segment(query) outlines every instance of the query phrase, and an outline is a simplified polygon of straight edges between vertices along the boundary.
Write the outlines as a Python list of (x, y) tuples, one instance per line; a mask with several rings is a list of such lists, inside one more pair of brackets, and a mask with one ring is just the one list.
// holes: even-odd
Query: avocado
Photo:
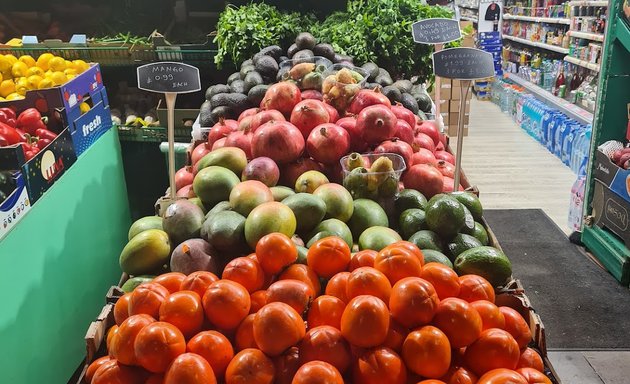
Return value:
[(475, 227), (475, 221), (472, 215), (466, 206), (462, 204), (464, 208), (465, 214), (465, 221), (464, 225), (460, 231), (465, 234), (472, 235), (474, 231)]
[(417, 190), (411, 189), (403, 189), (396, 198), (395, 203), (396, 210), (398, 215), (401, 215), (405, 210), (413, 208), (418, 208), (424, 210), (427, 204), (427, 200), (425, 196)]
[(430, 113), (432, 108), (432, 101), (430, 97), (427, 93), (423, 92), (415, 97), (415, 99), (417, 103), (419, 109), (426, 113)]
[(269, 46), (262, 49), (257, 53), (253, 56), (253, 63), (254, 63), (262, 56), (269, 56), (275, 59), (275, 60), (279, 60), (282, 55), (283, 51), (281, 47), (277, 45), (271, 45), (273, 46)]
[(387, 86), (388, 86), (393, 84), (393, 80), (391, 78), (388, 74), (380, 74), (373, 80), (377, 83), (384, 87)]
[(254, 63), (253, 59), (248, 59), (246, 60), (241, 63), (241, 67), (251, 65), (255, 64)]
[(379, 74), (379, 66), (372, 62), (367, 62), (361, 66), (361, 68), (367, 71), (369, 75), (368, 76), (369, 80), (374, 80)]
[(295, 53), (293, 57), (294, 63), (294, 64), (302, 62), (313, 62), (313, 58), (314, 56), (313, 52), (309, 49), (304, 49)]
[(409, 80), (401, 79), (403, 80), (398, 80), (392, 85), (398, 88), (401, 92), (409, 93), (414, 85)]
[(255, 67), (258, 72), (263, 76), (271, 77), (275, 77), (279, 69), (278, 64), (274, 58), (270, 56), (261, 56), (255, 63)]
[(478, 222), (475, 222), (474, 230), (472, 231), (471, 235), (475, 237), (478, 241), (479, 240), (482, 245), (488, 245), (489, 243), (489, 238), (488, 234), (486, 230), (482, 224)]
[(396, 102), (400, 102), (402, 95), (401, 91), (396, 87), (393, 85), (389, 85), (391, 86), (385, 86), (382, 91), (383, 94), (389, 99), (392, 104)]
[(423, 121), (428, 120), (428, 118), (426, 114), (421, 110), (420, 109), (416, 115)]
[(228, 77), (227, 82), (228, 85), (232, 83), (233, 81), (237, 80), (241, 80), (241, 77), (240, 72), (234, 72)]
[(421, 230), (428, 229), (426, 222), (426, 216), (425, 212), (421, 209), (417, 208), (406, 209), (400, 216), (399, 219), (399, 230), (403, 238), (407, 239), (417, 232)]
[(452, 261), (456, 259), (458, 255), (470, 249), (482, 246), (481, 242), (474, 237), (469, 235), (460, 233), (447, 244), (446, 249), (449, 257)]
[(289, 58), (293, 58), (293, 56), (300, 50), (294, 42), (287, 50), (287, 55)]
[(333, 62), (336, 63), (348, 62), (350, 64), (354, 63), (353, 62), (353, 58), (350, 56), (342, 54), (336, 53), (333, 58)]
[(285, 56), (280, 56), (278, 59), (278, 63), (280, 64), (285, 61), (288, 61), (289, 59), (289, 57)]
[(211, 98), (210, 102), (213, 108), (222, 106), (226, 106), (233, 110), (236, 109), (243, 103), (247, 100), (247, 96), (240, 93), (224, 93), (215, 95)]
[(455, 198), (469, 210), (473, 217), (475, 221), (481, 221), (483, 214), (483, 208), (479, 198), (475, 195), (469, 192), (456, 192), (450, 195)]
[(208, 88), (205, 94), (206, 100), (210, 100), (214, 95), (221, 93), (229, 93), (231, 92), (231, 88), (227, 85), (222, 84), (218, 84), (212, 86)]
[(368, 199), (357, 199), (353, 201), (353, 207), (354, 207), (352, 216), (347, 223), (352, 233), (354, 239), (358, 239), (360, 236), (367, 228), (375, 226), (389, 226), (389, 223), (387, 215), (384, 209), (375, 201)]
[(269, 87), (269, 85), (259, 84), (261, 85), (256, 85), (250, 89), (248, 93), (247, 98), (250, 104), (255, 106), (260, 105), (261, 102), (266, 92)]
[(207, 221), (203, 224), (206, 226), (205, 233), (207, 233), (207, 241), (216, 250), (222, 252), (239, 253), (245, 250), (246, 243), (244, 229), (246, 218), (236, 212), (230, 211), (224, 211), (215, 214), (212, 220)]
[(215, 121), (212, 116), (212, 109), (213, 109), (211, 104), (210, 101), (206, 100), (200, 107), (200, 112), (199, 116), (200, 122), (201, 127), (210, 127), (214, 125)]
[(438, 194), (430, 199), (426, 207), (426, 219), (428, 227), (433, 231), (437, 233), (444, 239), (451, 239), (458, 233), (465, 224), (465, 213), (464, 206), (454, 198), (450, 196), (442, 194)]
[(311, 50), (315, 47), (316, 43), (316, 40), (313, 35), (307, 32), (302, 32), (296, 37), (295, 42), (296, 46), (301, 50), (306, 49)]
[(247, 92), (247, 90), (245, 86), (245, 82), (242, 80), (234, 80), (230, 86), (233, 93), (236, 93), (243, 94)]
[(368, 89), (375, 90), (377, 89), (382, 91), (382, 87), (383, 88), (379, 83), (366, 83), (365, 88)]
[(419, 108), (415, 98), (410, 94), (408, 93), (403, 93), (400, 101), (402, 105), (406, 108), (410, 110), (415, 114), (419, 111)]
[(420, 230), (412, 235), (408, 240), (408, 241), (413, 243), (421, 249), (431, 249), (442, 252), (444, 246), (442, 241), (439, 236), (435, 232), (428, 230)]
[(442, 253), (438, 251), (430, 249), (423, 249), (422, 252), (424, 257), (424, 261), (425, 265), (431, 262), (436, 262), (447, 266), (452, 269), (453, 265), (449, 258)]
[(383, 76), (387, 76), (388, 77), (391, 79), (391, 75), (386, 69), (379, 67), (379, 75)]
[(255, 67), (253, 64), (251, 64), (242, 66), (241, 67), (239, 74), (240, 72), (240, 79), (244, 79), (247, 73), (248, 73), (257, 69)]
[(252, 88), (257, 85), (263, 84), (263, 79), (261, 75), (257, 72), (256, 71), (252, 71), (247, 74), (243, 80), (245, 84), (245, 88), (249, 91)]
[(205, 220), (208, 220), (212, 215), (217, 213), (220, 212), (228, 210), (232, 210), (231, 204), (227, 201), (222, 201), (218, 203), (215, 206), (207, 212), (205, 216)]
[(315, 55), (324, 57), (330, 60), (333, 60), (335, 55), (334, 48), (329, 44), (325, 43), (321, 43), (316, 45), (315, 45), (312, 50)]
[(475, 274), (485, 278), (495, 287), (501, 286), (506, 283), (512, 274), (512, 269), (510, 261), (503, 252), (495, 248), (487, 246), (482, 246), (467, 250), (459, 255), (454, 262), (454, 268), (458, 275)]
[(289, 73), (291, 68), (289, 66), (285, 66), (281, 68), (280, 68), (276, 76), (276, 82), (284, 81), (285, 80), (289, 79)]
[(220, 107), (213, 108), (210, 114), (210, 119), (211, 123), (208, 125), (203, 125), (202, 123), (202, 126), (206, 127), (210, 127), (216, 123), (222, 118), (226, 119), (231, 117), (235, 117), (234, 115), (234, 111), (230, 108), (226, 106), (218, 106)]

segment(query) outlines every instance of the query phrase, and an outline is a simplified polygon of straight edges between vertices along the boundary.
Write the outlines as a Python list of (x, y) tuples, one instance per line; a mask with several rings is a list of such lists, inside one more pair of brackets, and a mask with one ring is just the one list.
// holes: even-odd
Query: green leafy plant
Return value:
[(302, 15), (298, 13), (288, 13), (280, 12), (276, 7), (263, 3), (253, 3), (237, 7), (229, 4), (221, 14), (217, 25), (216, 36), (213, 41), (218, 44), (218, 52), (215, 56), (214, 61), (220, 69), (227, 58), (238, 65), (243, 61), (250, 58), (263, 47), (276, 44), (286, 47), (291, 40), (301, 31), (308, 30), (315, 18), (311, 15)]

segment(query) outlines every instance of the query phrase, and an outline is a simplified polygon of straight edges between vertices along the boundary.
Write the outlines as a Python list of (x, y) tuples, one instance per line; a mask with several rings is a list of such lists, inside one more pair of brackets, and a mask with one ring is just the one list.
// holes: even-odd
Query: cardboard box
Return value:
[(18, 222), (22, 219), (31, 208), (31, 204), (25, 184), (23, 176), (21, 172), (16, 172), (13, 176), (15, 182), (16, 188), (3, 202), (0, 202), (0, 240), (7, 235), (12, 228), (16, 226)]
[[(449, 103), (449, 112), (452, 113), (456, 113), (460, 111), (460, 100), (451, 100)], [(465, 100), (465, 112), (468, 114), (470, 111), (470, 99)]]
[(601, 182), (604, 186), (612, 191), (620, 197), (630, 203), (630, 171), (619, 167), (610, 160), (608, 156), (599, 150), (597, 150), (595, 157), (595, 161), (593, 175), (595, 179)]
[[(445, 125), (445, 130), (449, 137), (456, 137), (458, 133), (458, 130), (457, 123), (456, 123), (446, 126)], [(468, 124), (464, 124), (464, 136), (468, 136), (468, 132), (469, 128)]]
[[(603, 182), (599, 179), (595, 179), (592, 207), (592, 213), (595, 225), (601, 228), (604, 228), (617, 235), (626, 246), (630, 246), (630, 203), (616, 193)], [(630, 265), (622, 267), (624, 269), (630, 268)]]

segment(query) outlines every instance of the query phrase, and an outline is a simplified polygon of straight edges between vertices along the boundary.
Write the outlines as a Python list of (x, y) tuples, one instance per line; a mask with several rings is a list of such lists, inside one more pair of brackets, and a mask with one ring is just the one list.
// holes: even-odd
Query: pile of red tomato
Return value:
[(515, 384), (552, 383), (542, 372), (544, 368), (540, 355), (528, 346), (532, 339), (529, 325), (515, 309), (494, 305), (495, 293), (490, 283), (477, 275), (459, 276), (446, 265), (424, 262), (422, 252), (412, 243), (400, 241), (379, 251), (365, 250), (352, 255), (350, 249), (342, 239), (335, 237), (322, 238), (310, 248), (305, 258), (300, 258), (293, 242), (284, 234), (272, 233), (262, 238), (251, 255), (234, 259), (227, 264), (220, 279), (210, 272), (195, 272), (187, 276), (179, 273), (164, 274), (126, 294), (117, 301), (114, 312), (116, 323), (107, 334), (108, 356), (95, 360), (88, 368), (86, 378), (92, 384), (116, 383), (177, 384), (223, 383), (230, 384), (341, 384), (345, 383), (378, 384)]

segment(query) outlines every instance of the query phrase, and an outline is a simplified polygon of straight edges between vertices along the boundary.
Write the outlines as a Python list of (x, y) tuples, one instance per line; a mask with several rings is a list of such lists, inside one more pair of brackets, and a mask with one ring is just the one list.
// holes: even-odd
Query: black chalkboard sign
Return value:
[(148, 91), (163, 93), (187, 93), (199, 91), (201, 88), (199, 72), (198, 68), (187, 64), (176, 62), (157, 62), (144, 65), (137, 68), (138, 88)]
[(490, 53), (474, 48), (452, 48), (433, 53), (433, 64), (434, 74), (444, 78), (470, 80), (491, 77), (495, 76), (493, 57)]
[(445, 43), (457, 40), (461, 38), (461, 33), (458, 21), (453, 19), (441, 18), (431, 18), (415, 22), (412, 26), (412, 31), (414, 42), (425, 44), (436, 44)]

